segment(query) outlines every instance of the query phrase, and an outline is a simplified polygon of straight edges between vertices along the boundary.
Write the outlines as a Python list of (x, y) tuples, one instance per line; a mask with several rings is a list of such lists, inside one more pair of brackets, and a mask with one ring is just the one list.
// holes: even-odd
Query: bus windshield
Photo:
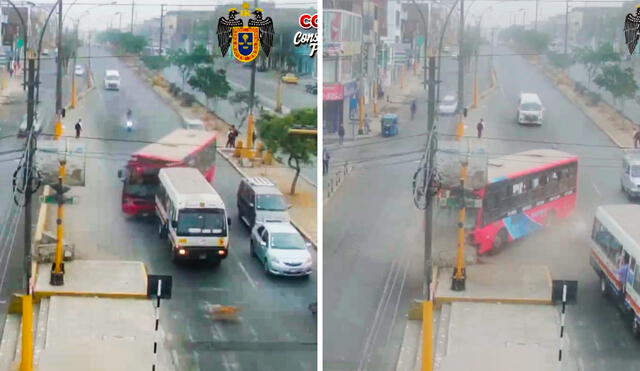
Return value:
[(523, 103), (520, 108), (521, 110), (526, 111), (539, 111), (541, 110), (541, 106), (539, 104), (531, 102), (527, 102), (529, 103)]
[(132, 171), (129, 169), (127, 178), (125, 182), (123, 191), (126, 195), (143, 198), (153, 198), (155, 195), (159, 184), (158, 175), (158, 169), (151, 169), (140, 172)]
[(273, 211), (287, 211), (287, 205), (283, 197), (279, 195), (257, 195), (257, 203), (256, 207), (258, 210)]
[(184, 209), (179, 212), (177, 234), (180, 236), (226, 236), (226, 230), (225, 211), (221, 209)]

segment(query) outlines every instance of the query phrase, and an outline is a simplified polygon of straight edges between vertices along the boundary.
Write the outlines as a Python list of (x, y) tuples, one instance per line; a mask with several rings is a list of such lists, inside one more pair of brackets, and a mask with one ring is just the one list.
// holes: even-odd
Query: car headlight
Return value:
[(272, 262), (270, 263), (280, 264), (280, 262), (277, 257), (271, 257), (270, 261)]

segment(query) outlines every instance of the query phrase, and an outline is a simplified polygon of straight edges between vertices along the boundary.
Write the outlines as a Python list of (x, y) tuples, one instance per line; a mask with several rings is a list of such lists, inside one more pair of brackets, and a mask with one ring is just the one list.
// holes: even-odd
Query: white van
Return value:
[(116, 70), (106, 70), (105, 72), (104, 83), (104, 88), (108, 90), (119, 90), (120, 88), (120, 75), (118, 71)]
[(169, 239), (172, 260), (206, 260), (216, 265), (228, 255), (230, 221), (227, 215), (225, 205), (221, 197), (198, 170), (194, 168), (162, 168), (158, 175), (160, 183), (155, 199), (156, 207), (156, 213), (159, 219), (159, 234), (162, 239)]
[(188, 118), (184, 119), (184, 128), (188, 130), (206, 131), (206, 129), (203, 121), (198, 119), (197, 119)]
[(630, 198), (636, 198), (640, 196), (640, 150), (626, 150), (623, 159), (623, 166), (621, 178), (621, 190)]
[(537, 94), (533, 93), (521, 93), (518, 104), (517, 122), (520, 124), (530, 124), (541, 125), (543, 120), (543, 113), (544, 109), (540, 99)]

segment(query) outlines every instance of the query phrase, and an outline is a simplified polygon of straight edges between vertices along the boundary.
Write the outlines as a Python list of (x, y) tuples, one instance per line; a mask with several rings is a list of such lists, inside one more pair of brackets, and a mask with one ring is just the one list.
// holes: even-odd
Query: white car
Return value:
[(458, 104), (457, 99), (455, 96), (451, 95), (446, 95), (441, 102), (438, 107), (438, 110), (439, 114), (444, 115), (451, 115), (455, 113), (457, 109)]
[(75, 68), (75, 74), (76, 76), (80, 76), (84, 75), (84, 67), (81, 65), (76, 65)]
[(106, 70), (105, 73), (104, 81), (104, 85), (105, 89), (110, 90), (119, 90), (120, 88), (120, 75), (118, 71), (116, 70)]
[[(24, 115), (18, 129), (18, 135), (16, 135), (20, 138), (26, 137), (28, 133), (27, 128), (27, 115)], [(41, 124), (37, 114), (37, 112), (34, 116), (33, 126), (33, 130), (36, 135), (40, 133), (42, 130)]]
[(266, 274), (270, 274), (284, 276), (299, 276), (308, 277), (312, 271), (312, 257), (308, 249), (309, 244), (305, 242), (301, 235), (290, 223), (278, 222), (255, 224), (251, 234), (250, 247), (251, 255), (256, 257), (262, 264)]

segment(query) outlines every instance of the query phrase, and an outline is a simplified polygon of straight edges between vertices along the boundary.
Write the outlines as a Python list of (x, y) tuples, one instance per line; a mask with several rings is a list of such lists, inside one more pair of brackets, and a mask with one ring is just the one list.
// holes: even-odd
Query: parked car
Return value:
[(190, 119), (184, 119), (184, 123), (183, 125), (185, 129), (202, 131), (206, 131), (205, 125), (204, 124), (202, 120), (198, 119), (194, 119), (188, 118)]
[(256, 224), (252, 231), (250, 243), (250, 254), (255, 257), (263, 264), (264, 270), (267, 275), (296, 276), (308, 277), (312, 272), (312, 258), (311, 254), (308, 250), (309, 243), (307, 243), (296, 229), (289, 223), (276, 222), (272, 223)]
[(311, 84), (306, 84), (305, 87), (306, 92), (311, 93), (309, 94), (317, 95), (317, 81)]
[(242, 179), (238, 187), (237, 196), (238, 218), (251, 229), (256, 223), (271, 222), (290, 222), (290, 217), (288, 212), (289, 206), (284, 196), (273, 182), (265, 177), (252, 177)]
[(282, 81), (286, 83), (295, 84), (297, 84), (299, 80), (299, 79), (295, 74), (291, 73), (288, 73), (283, 76), (282, 77)]
[[(23, 138), (27, 136), (28, 133), (27, 128), (27, 115), (24, 115), (22, 120), (19, 126), (17, 135), (19, 138)], [(33, 126), (33, 130), (36, 135), (40, 133), (42, 129), (40, 121), (37, 114), (34, 117)]]
[(438, 107), (438, 111), (440, 115), (451, 115), (455, 113), (457, 109), (458, 104), (457, 99), (455, 96), (451, 95), (446, 95), (441, 102)]
[(50, 54), (50, 50), (48, 48), (44, 48), (42, 52), (42, 55), (47, 56)]
[(80, 76), (84, 75), (84, 67), (81, 65), (76, 65), (75, 68), (75, 74), (76, 76)]

